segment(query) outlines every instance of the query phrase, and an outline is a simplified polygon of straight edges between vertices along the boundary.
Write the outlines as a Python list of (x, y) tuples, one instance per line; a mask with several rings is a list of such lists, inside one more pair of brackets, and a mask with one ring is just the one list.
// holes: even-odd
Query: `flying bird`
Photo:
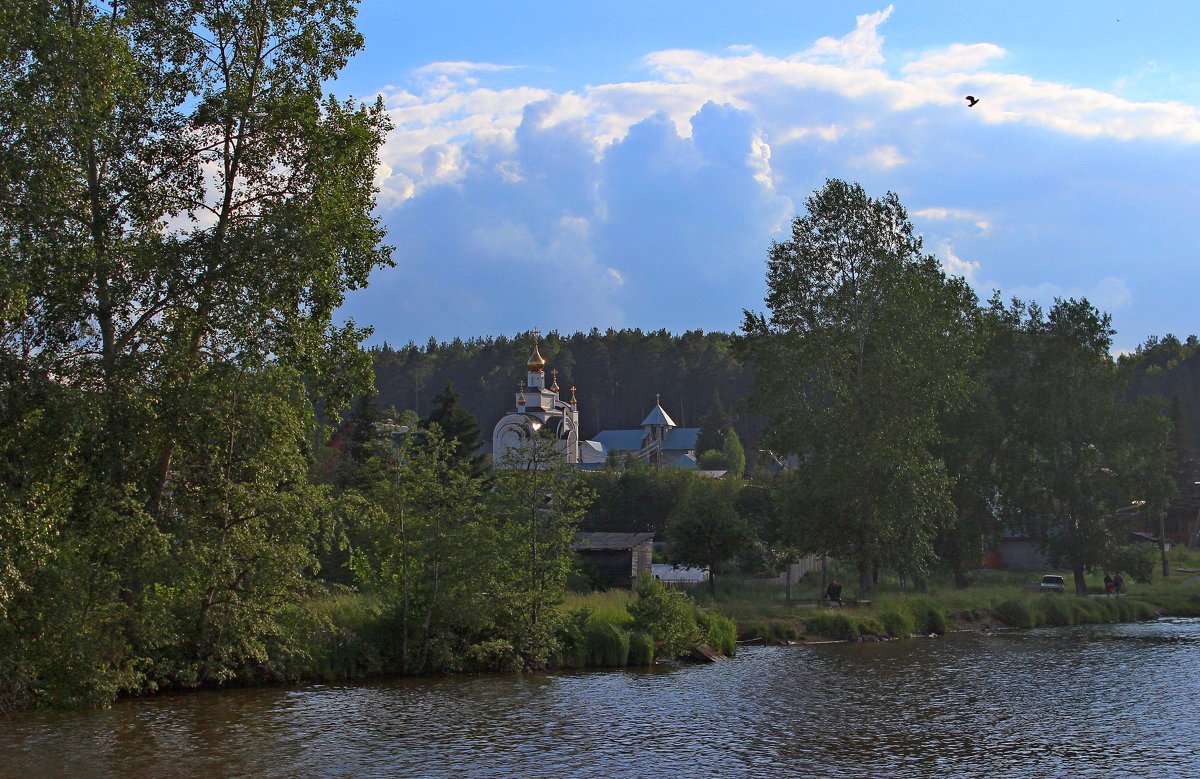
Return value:
[(968, 103), (968, 107), (973, 107), (979, 102), (979, 98), (969, 95), (965, 97), (965, 98)]

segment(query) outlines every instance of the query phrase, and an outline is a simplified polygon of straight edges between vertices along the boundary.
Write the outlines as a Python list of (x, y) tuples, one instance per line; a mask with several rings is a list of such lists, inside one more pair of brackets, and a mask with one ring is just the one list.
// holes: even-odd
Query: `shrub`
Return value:
[(717, 651), (728, 656), (733, 656), (736, 652), (736, 625), (732, 619), (716, 612), (702, 610), (698, 608), (695, 611), (695, 618), (701, 633), (701, 641)]
[(921, 625), (922, 631), (928, 634), (944, 635), (948, 627), (948, 622), (944, 613), (936, 606), (930, 604), (925, 607), (922, 615), (923, 619)]
[(469, 646), (466, 653), (467, 669), (478, 671), (515, 671), (521, 668), (521, 659), (516, 649), (510, 641), (503, 639), (492, 639)]
[(875, 618), (870, 616), (865, 616), (858, 619), (858, 630), (861, 635), (865, 635), (881, 637), (886, 636), (887, 632), (881, 622)]
[(585, 667), (588, 663), (589, 649), (586, 633), (588, 624), (593, 613), (592, 609), (585, 605), (566, 614), (559, 628), (559, 641), (560, 651), (558, 663), (560, 667), (573, 668)]
[(824, 636), (829, 638), (853, 641), (858, 639), (861, 635), (858, 625), (842, 612), (826, 612), (814, 615), (805, 620), (806, 629), (808, 633)]
[(675, 657), (687, 651), (700, 640), (700, 631), (694, 616), (694, 604), (686, 594), (668, 588), (660, 581), (644, 573), (638, 579), (637, 596), (628, 608), (634, 619), (634, 628), (653, 637), (663, 656)]
[(1038, 623), (1037, 616), (1025, 598), (1013, 597), (1000, 602), (995, 608), (995, 612), (998, 619), (1013, 627), (1024, 628), (1036, 627)]
[(892, 637), (901, 638), (909, 637), (916, 629), (915, 619), (908, 611), (895, 607), (891, 607), (879, 612), (878, 619), (887, 635)]
[(586, 635), (588, 664), (594, 667), (623, 667), (627, 665), (630, 652), (630, 639), (629, 634), (612, 624), (603, 622), (593, 622), (587, 625)]
[(653, 639), (644, 633), (635, 632), (629, 636), (628, 666), (648, 666), (653, 664), (655, 647)]

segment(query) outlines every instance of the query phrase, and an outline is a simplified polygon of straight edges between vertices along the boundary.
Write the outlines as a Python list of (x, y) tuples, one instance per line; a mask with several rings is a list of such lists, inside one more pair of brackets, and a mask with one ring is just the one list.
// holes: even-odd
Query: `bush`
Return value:
[(1038, 623), (1037, 616), (1025, 598), (1013, 597), (1000, 602), (995, 608), (995, 612), (998, 619), (1013, 627), (1024, 628), (1036, 627)]
[(588, 606), (582, 606), (567, 613), (561, 623), (558, 636), (560, 651), (558, 662), (559, 667), (574, 668), (582, 668), (588, 664), (589, 654), (589, 648), (586, 634), (588, 624), (594, 611)]
[(635, 600), (627, 607), (634, 620), (634, 629), (653, 637), (661, 655), (675, 657), (685, 653), (700, 640), (700, 630), (694, 615), (694, 604), (686, 594), (668, 588), (660, 581), (644, 573), (639, 576)]
[(916, 621), (909, 612), (896, 607), (891, 607), (879, 612), (878, 619), (887, 635), (896, 638), (906, 638), (916, 631)]
[(630, 635), (611, 623), (593, 622), (587, 625), (586, 635), (588, 664), (593, 667), (606, 667), (621, 668), (627, 665), (630, 652)]
[(653, 639), (644, 633), (634, 632), (629, 637), (628, 666), (648, 666), (653, 664), (655, 647)]
[(279, 678), (291, 681), (301, 678), (331, 681), (359, 678), (387, 671), (388, 629), (394, 627), (394, 616), (385, 614), (375, 599), (356, 593), (342, 593), (314, 599), (299, 607), (288, 610), (285, 614), (287, 629), (295, 635), (306, 637), (303, 643), (294, 654), (281, 658), (274, 669)]
[(521, 659), (515, 647), (510, 641), (503, 639), (492, 639), (475, 644), (467, 648), (466, 658), (468, 670), (481, 671), (503, 671), (510, 672), (520, 670), (521, 666)]
[(864, 616), (857, 620), (859, 633), (863, 636), (871, 636), (882, 637), (887, 635), (887, 631), (879, 620), (871, 616)]
[(944, 635), (948, 628), (948, 621), (944, 613), (936, 606), (929, 604), (923, 610), (921, 627), (922, 631), (928, 634)]
[(846, 615), (840, 612), (827, 612), (814, 615), (805, 620), (806, 631), (811, 634), (819, 635), (834, 639), (853, 641), (858, 639), (861, 633), (858, 625)]
[(733, 656), (736, 652), (736, 625), (732, 619), (716, 612), (706, 611), (696, 608), (695, 613), (695, 618), (701, 633), (701, 641), (713, 649), (728, 656)]

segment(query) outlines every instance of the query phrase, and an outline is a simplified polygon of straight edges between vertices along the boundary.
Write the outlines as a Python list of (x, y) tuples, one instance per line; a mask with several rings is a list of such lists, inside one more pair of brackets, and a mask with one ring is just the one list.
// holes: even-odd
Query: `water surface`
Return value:
[(418, 776), (439, 777), (585, 776), (974, 777), (1200, 777), (1200, 620), (1162, 620), (1151, 623), (1034, 630), (882, 643), (752, 648), (719, 665), (608, 672), (413, 680), (354, 686), (314, 686), (187, 694), (120, 702), (107, 711), (41, 712), (0, 719), (0, 777)]

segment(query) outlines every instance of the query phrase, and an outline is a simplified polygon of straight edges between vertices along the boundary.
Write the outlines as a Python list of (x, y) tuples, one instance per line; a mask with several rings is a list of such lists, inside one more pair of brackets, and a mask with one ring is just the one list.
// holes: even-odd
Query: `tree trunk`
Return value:
[(1084, 576), (1084, 571), (1082, 567), (1075, 567), (1073, 571), (1075, 586), (1077, 595), (1086, 596), (1088, 592)]
[(866, 561), (861, 561), (858, 565), (858, 591), (856, 595), (857, 598), (862, 598), (873, 591), (873, 567), (871, 563)]

